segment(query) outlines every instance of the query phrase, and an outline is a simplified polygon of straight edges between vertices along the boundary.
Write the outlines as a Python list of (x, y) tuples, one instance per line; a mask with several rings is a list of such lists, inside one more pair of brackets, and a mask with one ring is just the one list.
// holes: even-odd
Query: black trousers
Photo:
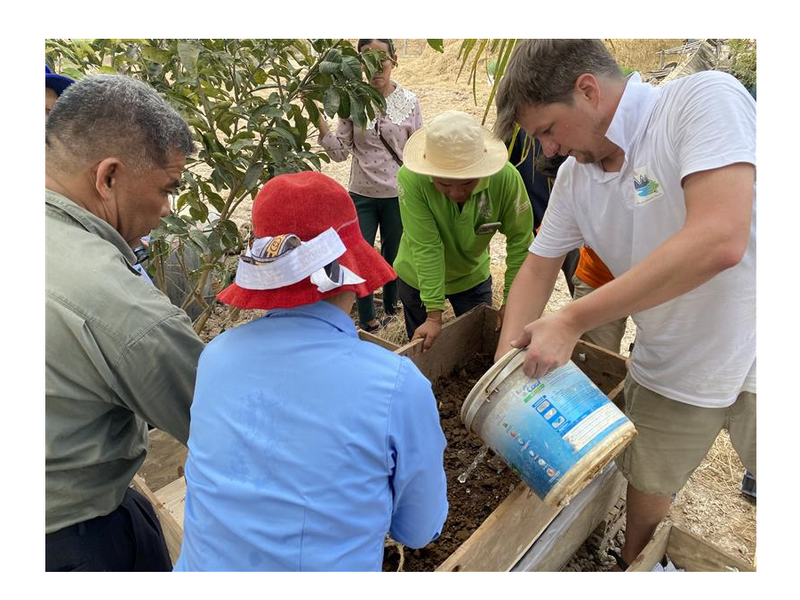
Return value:
[[(380, 226), (381, 244), (380, 254), (386, 262), (392, 265), (397, 255), (403, 231), (398, 198), (372, 198), (349, 192), (355, 205), (362, 235), (369, 245), (374, 246), (377, 231)], [(398, 295), (396, 280), (392, 280), (383, 285), (383, 302), (384, 312), (388, 315), (395, 314)], [(376, 318), (373, 294), (357, 300), (359, 322), (363, 326)]]
[(153, 507), (143, 495), (129, 487), (120, 506), (109, 514), (76, 524), (46, 535), (46, 571), (172, 571), (172, 565), (162, 531)]
[[(397, 279), (400, 299), (403, 305), (406, 331), (410, 341), (416, 329), (427, 319), (427, 311), (421, 300), (419, 291), (398, 278)], [(487, 280), (470, 289), (454, 294), (446, 295), (446, 299), (450, 301), (456, 317), (467, 312), (476, 306), (483, 304), (492, 305), (492, 277), (490, 276)]]

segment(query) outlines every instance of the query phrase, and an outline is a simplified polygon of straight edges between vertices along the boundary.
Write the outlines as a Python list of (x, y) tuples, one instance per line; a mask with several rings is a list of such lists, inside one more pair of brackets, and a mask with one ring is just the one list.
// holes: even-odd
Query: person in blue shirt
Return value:
[(386, 533), (404, 545), (419, 549), (438, 537), (448, 512), (443, 453), (446, 444), (430, 384), (409, 359), (359, 339), (349, 314), (357, 296), (363, 298), (397, 276), (392, 269), (361, 236), (355, 208), (344, 187), (318, 172), (279, 175), (266, 183), (255, 199), (252, 212), (253, 237), (238, 264), (235, 282), (218, 295), (221, 302), (245, 309), (267, 309), (265, 316), (216, 336), (201, 355), (191, 413), (183, 545), (175, 571), (381, 571)]

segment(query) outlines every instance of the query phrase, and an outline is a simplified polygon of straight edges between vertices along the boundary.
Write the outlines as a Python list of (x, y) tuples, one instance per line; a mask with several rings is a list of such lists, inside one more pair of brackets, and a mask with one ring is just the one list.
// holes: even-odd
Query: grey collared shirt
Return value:
[(185, 312), (172, 305), (164, 294), (142, 279), (134, 268), (135, 255), (115, 228), (61, 195), (46, 189), (45, 229), (46, 405), (46, 533), (108, 513), (117, 508), (130, 481), (146, 457), (148, 422), (186, 444), (189, 430), (189, 412), (192, 399), (198, 358), (204, 347)]

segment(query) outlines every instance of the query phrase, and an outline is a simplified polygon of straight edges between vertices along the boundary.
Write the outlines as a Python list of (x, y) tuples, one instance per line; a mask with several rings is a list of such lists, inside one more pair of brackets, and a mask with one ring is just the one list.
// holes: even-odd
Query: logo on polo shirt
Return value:
[(663, 195), (661, 185), (656, 179), (650, 171), (649, 167), (645, 166), (640, 168), (634, 169), (633, 177), (634, 189), (635, 194), (634, 198), (636, 205), (643, 205)]

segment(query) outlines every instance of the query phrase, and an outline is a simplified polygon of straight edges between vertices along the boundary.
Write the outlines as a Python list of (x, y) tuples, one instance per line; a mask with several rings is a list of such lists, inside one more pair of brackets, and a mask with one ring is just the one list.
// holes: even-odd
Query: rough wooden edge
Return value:
[(169, 484), (154, 492), (159, 501), (163, 504), (181, 528), (183, 528), (186, 490), (186, 482), (185, 477), (180, 477)]
[(483, 304), (479, 309), (483, 310), (484, 316), (482, 343), (481, 352), (494, 356), (499, 340), (500, 332), (496, 330), (496, 317), (497, 311), (493, 308)]
[(558, 572), (570, 559), (585, 541), (607, 517), (624, 495), (626, 481), (616, 467), (610, 465), (601, 475), (578, 495), (570, 504), (566, 506), (541, 535), (534, 542), (526, 553), (514, 567), (513, 571), (536, 572)]
[(678, 569), (682, 568), (688, 572), (729, 572), (733, 571), (744, 572), (755, 572), (754, 568), (747, 563), (725, 553), (719, 549), (695, 535), (673, 524), (669, 538), (666, 553)]
[(370, 342), (380, 346), (389, 350), (393, 352), (397, 350), (400, 346), (373, 334), (368, 332), (361, 329), (357, 329), (358, 335), (361, 340)]
[(144, 481), (139, 475), (135, 475), (132, 482), (134, 488), (140, 493), (146, 497), (153, 506), (158, 517), (166, 542), (171, 561), (174, 565), (177, 561), (180, 553), (183, 535), (183, 530), (169, 511), (150, 489)]
[(527, 485), (521, 483), (511, 493), (489, 516), (469, 538), (435, 570), (440, 571), (509, 571), (531, 545), (557, 515), (561, 509), (546, 506)]
[(627, 374), (624, 356), (583, 340), (579, 340), (572, 353), (571, 360), (593, 380), (604, 392), (610, 396), (612, 392), (625, 378)]
[(450, 372), (457, 366), (476, 353), (477, 349), (483, 349), (483, 330), (486, 311), (489, 307), (481, 305), (471, 310), (457, 318), (444, 324), (441, 332), (430, 350), (423, 353), (421, 340), (414, 341), (400, 347), (395, 352), (411, 359), (419, 369), (431, 382), (435, 382), (438, 378)]
[(656, 564), (662, 559), (666, 552), (670, 535), (670, 531), (673, 526), (670, 520), (665, 519), (657, 527), (651, 539), (645, 547), (635, 559), (629, 564), (628, 572), (650, 572)]

